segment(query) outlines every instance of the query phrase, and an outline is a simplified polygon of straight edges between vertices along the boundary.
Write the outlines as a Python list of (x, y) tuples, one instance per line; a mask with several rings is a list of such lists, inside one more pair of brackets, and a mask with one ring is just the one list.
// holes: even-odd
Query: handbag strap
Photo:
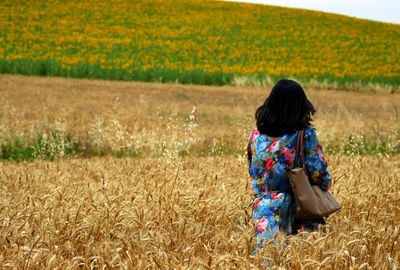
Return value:
[(305, 155), (304, 152), (304, 130), (301, 131), (300, 148), (302, 159), (302, 164), (305, 171), (308, 176), (308, 173), (306, 169)]
[(298, 131), (297, 134), (297, 141), (295, 151), (296, 149), (294, 163), (294, 168), (299, 167), (298, 160), (298, 155), (300, 147), (301, 131)]
[(307, 174), (308, 174), (305, 163), (304, 146), (304, 130), (299, 130), (301, 131), (298, 131), (297, 141), (296, 148), (296, 153), (295, 158), (294, 167), (299, 167), (298, 160), (298, 153), (300, 152), (302, 160), (302, 166)]

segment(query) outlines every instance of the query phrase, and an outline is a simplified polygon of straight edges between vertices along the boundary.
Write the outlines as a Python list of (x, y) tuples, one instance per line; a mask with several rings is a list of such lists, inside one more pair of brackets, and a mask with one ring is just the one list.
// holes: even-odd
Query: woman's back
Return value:
[[(252, 209), (252, 214), (256, 227), (256, 238), (258, 247), (262, 247), (268, 241), (273, 238), (274, 234), (280, 231), (286, 234), (296, 233), (298, 224), (295, 224), (294, 204), (295, 202), (289, 186), (289, 181), (285, 168), (293, 168), (296, 154), (297, 132), (277, 137), (271, 137), (265, 134), (260, 134), (259, 129), (254, 129), (249, 138), (248, 145), (249, 171), (255, 196), (255, 198)], [(330, 176), (327, 170), (327, 164), (323, 154), (321, 145), (319, 143), (314, 129), (310, 127), (305, 129), (304, 146), (306, 168), (310, 176), (311, 181), (325, 190), (329, 189), (331, 182)], [(303, 164), (300, 154), (298, 156), (298, 164)]]
[[(285, 168), (293, 168), (294, 161), (296, 154), (297, 131), (292, 134), (286, 134), (280, 137), (271, 137), (265, 134), (260, 134), (258, 130), (254, 129), (250, 136), (248, 146), (249, 172), (252, 181), (252, 185), (255, 195), (265, 192), (284, 192), (288, 190), (289, 180)], [(304, 150), (306, 158), (306, 167), (312, 180), (323, 189), (327, 190), (331, 184), (330, 176), (327, 170), (327, 164), (323, 154), (321, 145), (319, 143), (314, 129), (310, 127), (305, 129), (305, 135)], [(298, 164), (302, 164), (301, 155), (299, 155)]]
[(297, 138), (296, 133), (279, 137), (270, 137), (264, 134), (260, 134), (256, 128), (252, 133), (249, 140), (249, 172), (252, 181), (252, 185), (255, 195), (259, 195), (263, 192), (268, 192), (277, 191), (284, 192), (287, 188), (289, 183), (287, 175), (285, 171), (286, 167), (292, 168), (296, 152), (295, 149)]

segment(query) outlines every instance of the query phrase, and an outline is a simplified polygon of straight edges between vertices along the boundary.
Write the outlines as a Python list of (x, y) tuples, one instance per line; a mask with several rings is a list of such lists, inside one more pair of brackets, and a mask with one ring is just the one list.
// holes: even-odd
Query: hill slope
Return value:
[(49, 75), (126, 80), (157, 81), (177, 81), (183, 83), (214, 84), (230, 84), (238, 82), (237, 77), (251, 78), (263, 82), (266, 77), (273, 79), (291, 76), (305, 82), (315, 81), (338, 87), (356, 87), (353, 85), (386, 85), (393, 91), (398, 91), (400, 83), (400, 25), (383, 23), (312, 11), (251, 4), (208, 1), (133, 1), (123, 0), (118, 2), (93, 0), (89, 2), (73, 1), (36, 1), (29, 3), (7, 0), (0, 2), (0, 72), (33, 75)]

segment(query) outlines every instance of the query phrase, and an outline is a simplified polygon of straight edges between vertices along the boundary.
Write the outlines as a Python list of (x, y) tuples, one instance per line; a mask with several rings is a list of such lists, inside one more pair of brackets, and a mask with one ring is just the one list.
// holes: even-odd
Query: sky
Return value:
[(321, 11), (346, 15), (353, 17), (400, 24), (400, 0), (230, 0), (228, 1), (255, 3), (280, 6), (288, 7), (301, 8)]

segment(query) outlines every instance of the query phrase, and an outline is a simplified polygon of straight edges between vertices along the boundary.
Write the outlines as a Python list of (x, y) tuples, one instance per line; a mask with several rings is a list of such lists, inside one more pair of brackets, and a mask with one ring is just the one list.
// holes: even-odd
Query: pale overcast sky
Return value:
[(246, 2), (280, 6), (318, 10), (328, 12), (341, 14), (355, 17), (400, 24), (400, 0), (230, 0), (228, 1), (241, 2)]

